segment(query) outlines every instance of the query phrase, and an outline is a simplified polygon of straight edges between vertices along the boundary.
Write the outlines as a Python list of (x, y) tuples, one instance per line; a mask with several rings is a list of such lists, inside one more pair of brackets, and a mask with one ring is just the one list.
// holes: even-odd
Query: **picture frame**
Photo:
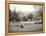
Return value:
[[(44, 33), (45, 31), (45, 3), (43, 2), (31, 2), (19, 1), (6, 1), (5, 4), (5, 34), (6, 36), (9, 35), (7, 36), (18, 35), (29, 34), (33, 34)], [(9, 17), (9, 12), (10, 4), (16, 4), (29, 5), (37, 5), (42, 6), (42, 9), (43, 13), (42, 11), (43, 15), (43, 22), (42, 27), (42, 31), (32, 32), (12, 32), (8, 31), (10, 30)]]

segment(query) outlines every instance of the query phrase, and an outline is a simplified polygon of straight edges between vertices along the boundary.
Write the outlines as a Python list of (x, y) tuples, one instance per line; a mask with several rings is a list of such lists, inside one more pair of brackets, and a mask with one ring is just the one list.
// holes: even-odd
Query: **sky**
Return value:
[(30, 13), (35, 13), (33, 12), (41, 9), (42, 9), (42, 6), (37, 6), (39, 5), (35, 6), (37, 5), (28, 5), (16, 4), (10, 4), (10, 10), (13, 11), (15, 10), (17, 13), (22, 13), (20, 14), (28, 15)]

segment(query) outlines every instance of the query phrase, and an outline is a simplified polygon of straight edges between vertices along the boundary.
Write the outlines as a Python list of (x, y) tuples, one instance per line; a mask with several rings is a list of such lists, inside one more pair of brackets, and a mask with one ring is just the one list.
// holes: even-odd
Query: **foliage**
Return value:
[(23, 21), (27, 21), (27, 19), (24, 15), (23, 20)]
[(32, 20), (33, 18), (33, 14), (30, 13), (27, 17), (28, 17), (28, 19)]

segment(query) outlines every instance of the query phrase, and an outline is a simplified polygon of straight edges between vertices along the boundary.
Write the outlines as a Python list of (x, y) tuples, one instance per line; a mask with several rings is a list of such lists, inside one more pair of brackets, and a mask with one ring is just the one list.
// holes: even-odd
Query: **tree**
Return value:
[(33, 14), (31, 13), (27, 16), (28, 18), (28, 19), (32, 20), (33, 18)]
[(43, 23), (43, 11), (41, 9), (40, 13), (41, 19), (42, 20), (41, 23)]
[(16, 21), (20, 21), (20, 17), (17, 15), (19, 15), (14, 9), (13, 14), (13, 19)]
[(23, 20), (23, 21), (27, 21), (27, 19), (24, 15)]
[(41, 15), (41, 21), (42, 19), (41, 23), (43, 23), (43, 10), (39, 10), (38, 14), (39, 14), (40, 17)]
[(12, 19), (11, 18), (12, 12), (9, 8), (9, 18), (10, 22)]

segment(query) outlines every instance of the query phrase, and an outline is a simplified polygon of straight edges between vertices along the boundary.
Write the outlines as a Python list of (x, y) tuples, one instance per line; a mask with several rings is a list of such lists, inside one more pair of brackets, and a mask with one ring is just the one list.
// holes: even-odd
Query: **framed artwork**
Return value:
[(5, 19), (6, 24), (5, 22), (5, 30), (6, 28), (5, 32), (6, 30), (6, 35), (13, 35), (11, 34), (15, 35), (26, 34), (31, 34), (44, 33), (45, 31), (45, 3), (41, 2), (28, 2), (20, 1), (22, 2), (18, 1), (6, 1), (5, 11), (6, 9), (5, 15), (6, 19), (5, 17), (6, 21)]

